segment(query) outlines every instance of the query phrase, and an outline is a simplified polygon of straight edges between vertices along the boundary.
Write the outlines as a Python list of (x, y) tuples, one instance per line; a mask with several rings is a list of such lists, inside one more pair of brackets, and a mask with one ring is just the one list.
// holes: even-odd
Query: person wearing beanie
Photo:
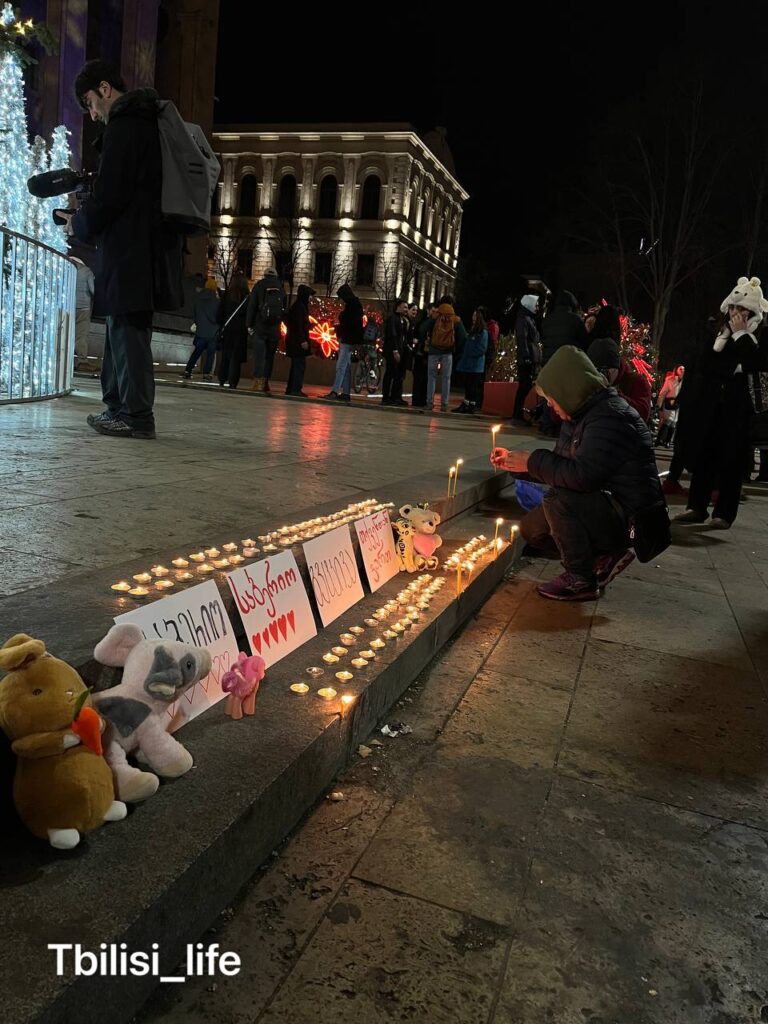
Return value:
[(254, 347), (254, 370), (252, 390), (270, 394), (270, 378), (272, 373), (275, 355), (279, 344), (281, 327), (286, 305), (286, 299), (281, 282), (274, 266), (270, 266), (262, 279), (257, 282), (250, 293), (246, 316), (248, 335), (253, 337)]
[(541, 364), (541, 344), (535, 317), (538, 308), (539, 296), (534, 294), (526, 294), (521, 299), (515, 325), (515, 332), (518, 386), (513, 409), (513, 421), (520, 425), (525, 425), (523, 414), (524, 404)]
[(676, 517), (676, 522), (690, 524), (704, 523), (708, 518), (713, 492), (718, 492), (709, 524), (716, 529), (729, 529), (737, 517), (754, 408), (747, 375), (758, 373), (768, 367), (768, 346), (759, 336), (759, 329), (768, 307), (759, 278), (742, 277), (720, 306), (723, 317), (713, 341), (711, 337), (704, 343), (696, 368), (696, 380), (689, 393), (686, 387), (684, 435), (678, 430), (680, 445), (675, 444), (675, 454), (692, 471), (686, 512)]
[(560, 576), (536, 588), (543, 598), (565, 601), (593, 600), (636, 557), (630, 547), (630, 526), (638, 512), (664, 503), (656, 466), (650, 431), (636, 411), (611, 387), (583, 351), (573, 346), (562, 346), (539, 373), (536, 388), (563, 423), (555, 450), (539, 449), (531, 453), (495, 448), (490, 458), (494, 467), (520, 474), (527, 473), (530, 479), (550, 487), (541, 506), (528, 513), (521, 522), (521, 534), (530, 543), (550, 535), (557, 545), (565, 571)]
[(595, 366), (617, 390), (622, 397), (636, 410), (645, 422), (649, 422), (652, 404), (652, 393), (650, 381), (645, 377), (635, 371), (621, 355), (620, 347), (612, 337), (597, 337), (590, 345), (587, 353), (590, 360)]

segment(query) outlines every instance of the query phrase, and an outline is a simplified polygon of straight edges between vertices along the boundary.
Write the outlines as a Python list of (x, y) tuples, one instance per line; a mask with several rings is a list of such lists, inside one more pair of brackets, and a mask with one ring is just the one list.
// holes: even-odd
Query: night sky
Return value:
[(286, 28), (286, 45), (279, 44), (280, 29), (260, 38), (258, 9), (251, 15), (239, 0), (222, 0), (220, 23), (216, 122), (410, 121), (421, 133), (437, 124), (446, 125), (459, 179), (472, 196), (465, 207), (462, 253), (494, 266), (507, 275), (546, 271), (557, 264), (557, 251), (579, 204), (578, 191), (604, 156), (606, 139), (616, 148), (635, 130), (650, 138), (659, 132), (664, 109), (681, 89), (702, 82), (707, 92), (708, 130), (727, 147), (736, 122), (767, 135), (763, 109), (767, 95), (763, 46), (768, 20), (757, 3), (738, 18), (739, 30), (728, 28), (726, 4), (705, 5), (681, 0), (622, 8), (615, 3), (592, 2), (529, 5), (527, 11), (482, 3), (465, 5), (440, 28), (432, 5), (412, 5), (408, 20), (395, 24), (382, 10), (379, 35), (363, 30), (359, 5), (341, 3), (323, 8), (336, 23), (316, 27), (304, 13)]

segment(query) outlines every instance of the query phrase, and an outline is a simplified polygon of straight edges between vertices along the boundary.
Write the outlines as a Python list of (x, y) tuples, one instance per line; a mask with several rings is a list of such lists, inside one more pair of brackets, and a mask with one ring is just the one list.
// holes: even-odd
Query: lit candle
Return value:
[(290, 684), (289, 690), (295, 694), (302, 695), (306, 694), (309, 690), (309, 685), (304, 682)]
[[(392, 631), (397, 635), (401, 634), (405, 631), (405, 627), (399, 622), (392, 624)], [(385, 632), (385, 636), (387, 635)]]
[(342, 718), (344, 716), (354, 701), (355, 700), (355, 696), (351, 694), (343, 694), (340, 699)]
[(347, 682), (354, 678), (354, 674), (351, 672), (345, 670), (341, 671), (335, 673), (337, 679), (342, 682)]
[(176, 577), (177, 581), (186, 581), (190, 580), (194, 578), (194, 574), (188, 571), (182, 571), (176, 573)]
[(329, 701), (334, 700), (337, 694), (337, 691), (331, 687), (326, 687), (318, 690), (317, 694), (322, 700)]
[(453, 480), (456, 470), (456, 466), (451, 466), (449, 470), (448, 485), (448, 490), (447, 497), (450, 498), (452, 497), (452, 490)]
[[(276, 546), (274, 544), (270, 543), (265, 545), (263, 549), (265, 552), (269, 551), (273, 551), (277, 550)], [(254, 551), (256, 550), (254, 549), (248, 549)]]
[(222, 559), (217, 559), (212, 563), (216, 568), (221, 569), (225, 568), (229, 566), (229, 558), (220, 558)]
[[(244, 557), (238, 554), (233, 554), (229, 556), (229, 561), (231, 565), (239, 565), (244, 561)], [(252, 551), (255, 549), (249, 549)]]
[(136, 598), (141, 598), (145, 597), (149, 594), (149, 590), (145, 587), (141, 586), (137, 586), (129, 590), (130, 595)]
[(420, 618), (420, 614), (418, 610), (413, 612), (409, 613), (408, 618), (413, 622), (417, 622)]
[(364, 621), (367, 627), (377, 627), (378, 623), (377, 619), (373, 618), (366, 618)]
[(175, 584), (169, 579), (161, 579), (156, 581), (155, 586), (156, 590), (164, 590), (172, 588)]
[(497, 558), (503, 547), (503, 540), (502, 538), (498, 538), (496, 542), (496, 548), (497, 554)]
[(150, 570), (153, 576), (160, 577), (167, 576), (169, 572), (167, 568), (161, 565), (154, 565)]
[(243, 556), (232, 556), (232, 558), (239, 557), (241, 562), (245, 558), (253, 558), (257, 552), (257, 549), (253, 547), (247, 547), (243, 549)]
[(359, 626), (349, 627), (349, 633), (358, 636), (364, 633), (364, 628)]
[(230, 542), (222, 545), (222, 550), (228, 553), (233, 553), (237, 551), (238, 546), (235, 542)]
[(423, 611), (428, 610), (430, 606), (428, 598), (418, 603), (418, 608)]
[(205, 553), (202, 551), (193, 553), (189, 556), (192, 561), (200, 563), (205, 561)]
[(366, 661), (373, 660), (376, 656), (374, 651), (370, 649), (360, 651), (360, 657), (364, 658)]
[[(256, 547), (256, 541), (251, 538), (241, 540), (241, 547)], [(267, 539), (266, 537), (259, 539)], [(225, 548), (226, 550), (226, 545)]]
[(356, 637), (349, 633), (342, 633), (339, 638), (342, 644), (348, 646), (353, 646), (356, 642)]
[(381, 649), (385, 647), (385, 641), (380, 638), (376, 638), (371, 641), (371, 648), (377, 650)]
[(322, 657), (322, 659), (326, 664), (331, 665), (336, 663), (339, 661), (339, 657), (331, 652), (326, 652)]
[(500, 528), (504, 522), (503, 518), (496, 518), (495, 525), (494, 544), (498, 538)]
[(458, 599), (461, 593), (461, 583), (462, 567), (460, 562), (457, 567), (456, 595)]
[(324, 669), (321, 667), (315, 666), (311, 666), (306, 669), (306, 673), (313, 678), (318, 678), (324, 675)]
[(173, 566), (179, 569), (186, 569), (189, 565), (189, 561), (181, 557), (173, 559), (172, 564)]
[(411, 628), (412, 624), (411, 620), (407, 618), (403, 618), (405, 619), (400, 620), (399, 624), (405, 631)]
[(392, 629), (388, 629), (383, 632), (383, 636), (387, 639), (395, 639), (398, 634)]
[(134, 575), (133, 578), (136, 582), (141, 584), (148, 583), (152, 581), (152, 577), (150, 573), (145, 572)]
[(332, 647), (331, 652), (338, 657), (344, 657), (349, 653), (347, 647), (335, 646), (337, 647)]
[(491, 455), (496, 447), (496, 439), (497, 435), (501, 429), (502, 425), (498, 424), (491, 427), (492, 440), (491, 449)]
[(458, 480), (460, 467), (463, 463), (463, 458), (458, 458), (456, 462), (456, 472), (454, 477), (453, 488), (453, 496), (456, 497)]
[(380, 607), (374, 614), (374, 620), (383, 620), (387, 618), (389, 613), (386, 609)]
[(210, 573), (214, 571), (214, 566), (206, 562), (198, 565), (198, 572), (202, 574), (206, 574)]
[(512, 525), (510, 528), (510, 543), (514, 543), (517, 534), (519, 529), (517, 525)]
[(205, 553), (208, 558), (214, 559), (220, 556), (220, 551), (215, 547), (211, 547), (213, 548), (206, 549)]
[(125, 581), (121, 581), (117, 583), (112, 585), (111, 588), (113, 591), (122, 592), (129, 592), (131, 589), (131, 584)]
[(366, 668), (368, 663), (367, 660), (361, 657), (357, 657), (351, 660), (351, 664), (356, 668)]

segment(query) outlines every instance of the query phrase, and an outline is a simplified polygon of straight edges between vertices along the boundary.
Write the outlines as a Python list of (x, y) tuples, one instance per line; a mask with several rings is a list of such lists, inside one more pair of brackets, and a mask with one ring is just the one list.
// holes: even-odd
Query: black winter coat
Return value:
[(575, 297), (570, 292), (564, 291), (558, 295), (556, 303), (552, 311), (543, 321), (542, 332), (543, 356), (545, 364), (559, 348), (565, 345), (572, 345), (586, 352), (589, 345), (589, 335), (582, 319), (576, 312), (577, 304)]
[[(289, 309), (286, 318), (286, 328), (285, 351), (287, 356), (291, 358), (305, 358), (310, 355), (311, 344), (309, 336), (310, 329), (309, 312), (309, 300), (314, 291), (307, 286), (300, 285), (297, 292), (297, 298)], [(306, 343), (307, 347), (302, 349), (302, 343)]]
[(654, 454), (650, 431), (637, 412), (612, 388), (606, 388), (590, 398), (572, 420), (564, 421), (554, 451), (540, 449), (533, 452), (528, 460), (528, 472), (533, 479), (553, 487), (580, 492), (609, 491), (628, 516), (663, 499)]
[(410, 324), (407, 318), (397, 313), (392, 313), (385, 322), (383, 350), (385, 358), (389, 358), (396, 352), (403, 356), (408, 342)]
[(95, 276), (94, 314), (103, 316), (155, 310), (174, 311), (183, 305), (182, 262), (182, 237), (162, 220), (160, 207), (162, 168), (157, 119), (157, 93), (150, 88), (126, 92), (114, 102), (100, 144), (101, 152), (99, 169), (92, 193), (72, 219), (74, 236), (86, 243), (97, 245), (98, 263)]
[(338, 333), (339, 341), (350, 346), (359, 346), (364, 344), (363, 331), (363, 308), (360, 301), (348, 285), (342, 285), (336, 294), (346, 304), (339, 317), (339, 328)]
[(530, 367), (540, 362), (539, 353), (539, 334), (533, 314), (522, 306), (517, 315), (515, 330), (517, 361), (519, 366), (526, 365)]

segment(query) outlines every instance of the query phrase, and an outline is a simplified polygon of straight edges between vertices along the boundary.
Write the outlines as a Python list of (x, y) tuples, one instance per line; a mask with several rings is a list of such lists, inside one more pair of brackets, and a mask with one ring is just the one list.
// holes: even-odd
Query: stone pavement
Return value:
[(675, 545), (654, 564), (632, 566), (597, 603), (568, 606), (543, 602), (533, 591), (536, 581), (559, 570), (554, 562), (532, 561), (501, 587), (454, 643), (443, 650), (388, 717), (410, 724), (414, 732), (391, 740), (375, 734), (370, 756), (359, 758), (336, 784), (345, 800), (319, 805), (205, 939), (241, 954), (244, 969), (238, 977), (166, 987), (145, 1007), (136, 1024), (336, 1023), (406, 1021), (428, 1024), (741, 1024), (768, 1020), (768, 703), (768, 548), (768, 494), (753, 487), (732, 532), (676, 529)]

